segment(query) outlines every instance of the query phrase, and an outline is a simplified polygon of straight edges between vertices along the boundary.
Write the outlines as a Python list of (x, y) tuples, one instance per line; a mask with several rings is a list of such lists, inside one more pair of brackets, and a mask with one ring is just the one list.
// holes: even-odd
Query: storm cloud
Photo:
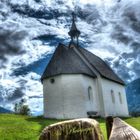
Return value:
[(108, 24), (111, 28), (109, 36), (110, 36), (111, 40), (114, 44), (110, 45), (113, 47), (114, 47), (114, 52), (116, 52), (116, 54), (115, 56), (110, 58), (106, 58), (107, 61), (110, 65), (122, 79), (123, 79), (127, 82), (129, 82), (136, 79), (140, 77), (140, 25), (140, 9), (139, 11), (140, 4), (137, 0), (132, 2), (131, 0), (126, 1), (124, 0), (122, 1), (120, 1), (119, 4), (116, 5), (109, 10), (111, 10), (113, 14), (109, 15), (111, 18), (110, 20), (109, 18)]
[[(139, 0), (117, 0), (104, 0), (104, 2), (101, 0), (98, 1), (92, 0), (88, 3), (69, 0), (47, 0), (49, 1), (42, 0), (38, 1), (34, 0), (24, 0), (20, 1), (16, 0), (0, 0), (0, 59), (1, 63), (0, 80), (0, 100), (5, 101), (14, 102), (21, 98), (27, 98), (28, 104), (32, 106), (33, 103), (32, 111), (35, 112), (40, 110), (42, 102), (42, 86), (39, 80), (43, 70), (50, 59), (55, 48), (59, 42), (68, 44), (70, 40), (68, 33), (71, 23), (71, 17), (70, 13), (75, 9), (77, 16), (77, 26), (81, 33), (79, 40), (81, 47), (84, 47), (107, 62), (112, 68), (125, 82), (129, 82), (140, 77), (140, 25), (140, 11), (139, 9), (140, 5)], [(19, 73), (14, 75), (13, 72)], [(5, 68), (1, 66), (5, 66)]]
[(23, 53), (24, 53), (24, 49), (22, 48), (23, 46), (22, 47), (22, 42), (25, 38), (27, 34), (25, 31), (17, 31), (5, 29), (4, 30), (1, 26), (0, 29), (0, 58), (2, 61), (7, 60), (7, 56), (13, 55), (17, 55)]

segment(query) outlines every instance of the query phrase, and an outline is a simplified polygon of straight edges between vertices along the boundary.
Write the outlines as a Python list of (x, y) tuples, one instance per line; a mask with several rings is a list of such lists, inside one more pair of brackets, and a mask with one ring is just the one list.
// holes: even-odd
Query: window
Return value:
[(122, 103), (122, 97), (120, 91), (119, 93), (119, 98), (121, 105)]
[(112, 103), (115, 103), (115, 99), (114, 92), (112, 89), (111, 92)]
[(91, 100), (92, 94), (92, 89), (89, 85), (88, 90), (88, 99)]

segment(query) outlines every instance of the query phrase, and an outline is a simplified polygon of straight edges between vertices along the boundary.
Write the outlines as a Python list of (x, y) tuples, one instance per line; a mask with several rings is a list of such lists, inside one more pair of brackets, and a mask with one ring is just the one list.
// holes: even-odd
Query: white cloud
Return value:
[[(20, 89), (24, 94), (24, 96), (21, 92), (20, 97), (15, 98), (15, 101), (23, 97), (27, 98), (27, 102), (31, 108), (33, 113), (42, 111), (42, 101), (43, 95), (42, 86), (39, 80), (40, 76), (35, 73), (30, 73), (26, 75), (18, 76), (16, 77), (11, 75), (14, 70), (23, 66), (27, 66), (43, 58), (47, 55), (53, 53), (56, 46), (49, 44), (52, 39), (58, 42), (63, 39), (68, 42), (68, 37), (69, 37), (67, 33), (69, 29), (70, 13), (76, 5), (80, 10), (76, 12), (82, 16), (78, 18), (77, 25), (81, 32), (80, 40), (87, 48), (87, 49), (103, 59), (110, 58), (111, 62), (111, 66), (121, 75), (125, 77), (129, 81), (134, 79), (138, 77), (138, 69), (135, 69), (136, 65), (140, 62), (139, 51), (137, 47), (133, 48), (132, 43), (133, 45), (135, 41), (139, 46), (140, 33), (132, 28), (132, 25), (136, 25), (130, 18), (126, 9), (129, 8), (130, 15), (131, 17), (131, 13), (135, 13), (138, 23), (140, 13), (138, 0), (133, 1), (129, 0), (128, 1), (124, 0), (117, 4), (117, 0), (73, 0), (42, 0), (42, 3), (37, 3), (33, 0), (22, 0), (24, 1), (11, 0), (10, 4), (14, 5), (18, 4), (18, 8), (23, 10), (24, 14), (22, 14), (19, 12), (12, 12), (12, 11), (6, 2), (0, 10), (0, 27), (7, 30), (21, 31), (25, 31), (27, 34), (22, 43), (21, 42), (21, 47), (27, 52), (23, 54), (16, 56), (6, 56), (9, 62), (5, 62), (6, 69), (1, 69), (0, 73), (1, 81), (1, 85), (9, 92), (4, 92), (3, 96), (8, 99), (8, 95), (12, 101), (11, 97), (16, 88), (20, 88), (22, 84), (25, 87)], [(44, 11), (44, 15), (38, 19), (36, 14), (39, 10)], [(11, 106), (12, 108), (14, 102), (9, 101), (8, 108)], [(45, 41), (40, 39), (39, 37), (44, 36), (42, 35), (46, 35)], [(51, 14), (51, 18), (49, 20), (44, 16)], [(23, 5), (27, 5), (29, 6), (27, 11), (25, 10)], [(33, 13), (34, 11), (33, 15), (30, 15), (29, 10), (30, 8)], [(5, 106), (5, 102), (0, 103)], [(58, 18), (56, 14), (60, 14)], [(128, 24), (128, 18), (130, 21)]]
[[(13, 110), (14, 106), (14, 104), (22, 98), (28, 99), (27, 100), (27, 105), (28, 103), (30, 110), (31, 108), (31, 113), (35, 115), (39, 115), (42, 111), (43, 105), (43, 89), (42, 85), (40, 81), (40, 75), (39, 75), (35, 73), (31, 72), (25, 76), (13, 77), (9, 77), (8, 79), (4, 79), (0, 81), (0, 85), (4, 88), (2, 90), (1, 86), (0, 89), (2, 93), (1, 97), (4, 99), (0, 104), (2, 106), (6, 104), (4, 102), (8, 103), (7, 107)], [(13, 99), (15, 95), (14, 93), (17, 88), (20, 89), (18, 90), (24, 93), (22, 94), (17, 98), (15, 96), (15, 100), (10, 101), (9, 99)], [(20, 84), (21, 81), (24, 81), (24, 84)], [(23, 90), (22, 87), (22, 86), (24, 86)]]

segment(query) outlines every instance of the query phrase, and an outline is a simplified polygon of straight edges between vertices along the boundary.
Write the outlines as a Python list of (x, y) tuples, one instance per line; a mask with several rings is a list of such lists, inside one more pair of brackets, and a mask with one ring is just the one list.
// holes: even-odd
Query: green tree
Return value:
[(30, 115), (30, 110), (28, 106), (29, 105), (22, 105), (22, 107), (20, 109), (20, 114), (23, 115)]
[(15, 113), (17, 114), (26, 115), (30, 115), (30, 110), (28, 105), (25, 105), (26, 101), (25, 99), (21, 99), (18, 103), (15, 103), (14, 108)]

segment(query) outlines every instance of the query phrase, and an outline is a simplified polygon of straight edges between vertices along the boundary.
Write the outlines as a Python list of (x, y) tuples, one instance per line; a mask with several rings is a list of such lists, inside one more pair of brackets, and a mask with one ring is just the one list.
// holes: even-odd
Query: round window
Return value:
[(53, 83), (56, 81), (52, 78), (51, 80), (50, 78), (50, 82)]

